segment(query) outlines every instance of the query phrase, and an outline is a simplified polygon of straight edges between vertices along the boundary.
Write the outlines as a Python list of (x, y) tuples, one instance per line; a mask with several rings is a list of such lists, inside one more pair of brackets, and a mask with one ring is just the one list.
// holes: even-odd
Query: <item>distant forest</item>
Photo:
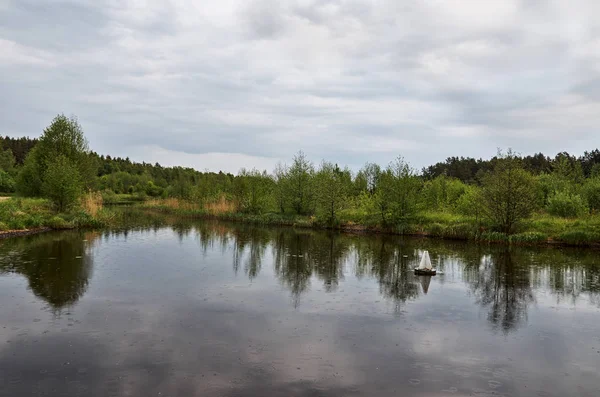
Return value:
[[(193, 183), (206, 176), (210, 175), (218, 180), (233, 180), (234, 175), (214, 172), (206, 173), (189, 168), (179, 167), (164, 167), (157, 163), (153, 164), (132, 162), (129, 158), (112, 157), (108, 155), (100, 155), (92, 151), (91, 156), (97, 165), (97, 177), (104, 177), (107, 187), (118, 193), (132, 193), (138, 183), (151, 181), (157, 186), (165, 188), (177, 182), (187, 181)], [(600, 149), (594, 149), (578, 157), (565, 152), (559, 153), (552, 157), (540, 153), (521, 157), (523, 167), (534, 175), (538, 175), (551, 173), (559, 167), (567, 165), (574, 170), (580, 167), (583, 177), (587, 178), (600, 173)], [(457, 179), (467, 184), (478, 184), (484, 174), (494, 169), (498, 158), (494, 157), (488, 160), (454, 156), (430, 166), (423, 168), (420, 173), (425, 180), (432, 180), (440, 176), (444, 176)], [(16, 138), (0, 136), (0, 147), (2, 151), (10, 150), (14, 158), (14, 162), (17, 167), (23, 164), (28, 153), (36, 144), (39, 140), (26, 137)], [(124, 173), (135, 177), (127, 178)], [(139, 176), (147, 176), (140, 180)]]

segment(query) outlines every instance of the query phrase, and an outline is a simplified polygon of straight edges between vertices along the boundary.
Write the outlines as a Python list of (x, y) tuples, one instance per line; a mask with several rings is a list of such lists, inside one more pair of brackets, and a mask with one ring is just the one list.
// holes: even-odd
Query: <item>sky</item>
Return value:
[(401, 155), (417, 170), (451, 156), (492, 157), (499, 149), (511, 148), (521, 154), (569, 152), (578, 155), (600, 146), (600, 2), (596, 0), (288, 0), (0, 0), (0, 135), (37, 137), (58, 113), (77, 116), (94, 152), (154, 163), (188, 166), (201, 170), (236, 172), (242, 167), (272, 170), (278, 161), (288, 163), (300, 149), (317, 165), (323, 158), (358, 170), (366, 161), (384, 165)]

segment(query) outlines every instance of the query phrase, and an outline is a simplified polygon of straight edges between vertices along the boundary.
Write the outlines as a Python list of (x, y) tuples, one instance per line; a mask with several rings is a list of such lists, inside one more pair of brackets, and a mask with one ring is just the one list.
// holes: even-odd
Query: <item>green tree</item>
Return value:
[(302, 215), (307, 215), (313, 213), (314, 203), (313, 178), (314, 174), (314, 168), (312, 163), (308, 160), (303, 152), (300, 150), (293, 160), (292, 164), (288, 170), (286, 178), (287, 180), (287, 199), (295, 213)]
[(549, 198), (547, 208), (548, 212), (552, 215), (568, 218), (573, 218), (585, 215), (590, 212), (585, 199), (577, 194), (572, 194), (565, 192), (556, 192)]
[(263, 212), (268, 208), (273, 182), (266, 172), (261, 172), (255, 169), (249, 171), (242, 169), (234, 180), (233, 187), (233, 191), (235, 200), (239, 209), (243, 212), (254, 214), (259, 214)]
[(346, 169), (342, 170), (336, 165), (329, 162), (323, 161), (315, 176), (315, 183), (317, 203), (317, 214), (330, 225), (334, 225), (338, 219), (338, 213), (346, 205), (348, 196), (352, 183), (350, 170)]
[(55, 207), (60, 212), (65, 211), (75, 203), (82, 194), (83, 186), (77, 167), (65, 155), (59, 155), (56, 159), (48, 164), (48, 168), (45, 173), (44, 181), (42, 184), (42, 191), (43, 195), (51, 200)]
[[(417, 210), (417, 196), (422, 183), (414, 171), (410, 166), (402, 157), (398, 157), (395, 161), (389, 164), (385, 171), (381, 173), (380, 177), (378, 200), (383, 222), (391, 221), (396, 225), (401, 227), (407, 224), (410, 219), (414, 216)], [(389, 215), (385, 215), (389, 212)]]
[(273, 176), (275, 184), (274, 189), (274, 197), (276, 204), (277, 208), (280, 213), (284, 214), (287, 199), (286, 195), (289, 188), (288, 170), (286, 166), (278, 163), (274, 169)]
[(382, 172), (381, 168), (379, 165), (372, 163), (366, 163), (359, 171), (356, 176), (354, 181), (355, 189), (355, 195), (359, 194), (363, 191), (367, 191), (371, 194), (374, 194), (379, 181), (380, 176)]
[(4, 150), (0, 150), (0, 170), (4, 171), (9, 174), (13, 174), (15, 170), (14, 165), (15, 167), (15, 157), (14, 157), (11, 149), (8, 149)]
[(75, 118), (68, 118), (63, 115), (58, 115), (44, 131), (36, 146), (29, 152), (24, 165), (17, 180), (17, 189), (21, 194), (33, 196), (42, 194), (41, 188), (46, 178), (45, 176), (51, 163), (61, 156), (65, 157), (72, 166), (76, 168), (81, 182), (87, 187), (91, 187), (95, 180), (96, 174), (96, 164), (90, 155), (87, 141), (81, 127)]
[(14, 192), (15, 188), (15, 182), (11, 175), (3, 170), (0, 169), (0, 192), (6, 193), (10, 193)]
[(509, 234), (513, 232), (516, 224), (530, 215), (536, 207), (535, 178), (528, 172), (523, 169), (521, 161), (510, 149), (506, 155), (499, 154), (495, 170), (483, 176), (482, 183), (483, 187), (481, 196), (484, 214), (503, 232)]
[(583, 189), (584, 195), (587, 201), (589, 208), (595, 211), (600, 211), (600, 176), (598, 176), (593, 178), (589, 178), (586, 182)]

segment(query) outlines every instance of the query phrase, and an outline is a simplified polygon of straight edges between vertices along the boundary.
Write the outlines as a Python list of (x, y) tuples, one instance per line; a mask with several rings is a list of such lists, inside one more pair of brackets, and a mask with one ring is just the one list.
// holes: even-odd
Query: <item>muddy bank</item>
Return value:
[(14, 230), (0, 231), (0, 239), (4, 239), (13, 237), (17, 237), (31, 235), (50, 231), (52, 230), (51, 228), (43, 227), (44, 228), (39, 228), (19, 230)]

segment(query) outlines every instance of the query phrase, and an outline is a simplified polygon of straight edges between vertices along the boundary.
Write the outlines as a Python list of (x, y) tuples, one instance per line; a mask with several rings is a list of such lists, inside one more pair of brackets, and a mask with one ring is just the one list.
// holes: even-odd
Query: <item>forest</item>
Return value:
[[(404, 234), (423, 234), (442, 237), (533, 242), (552, 240), (586, 244), (600, 242), (600, 151), (595, 149), (578, 156), (563, 152), (551, 157), (541, 153), (523, 157), (508, 149), (487, 160), (455, 156), (420, 170), (413, 169), (401, 156), (384, 165), (367, 163), (358, 171), (324, 160), (318, 164), (311, 162), (301, 150), (286, 164), (280, 164), (273, 170), (241, 169), (237, 175), (219, 172), (201, 172), (190, 168), (169, 167), (99, 154), (90, 150), (82, 128), (76, 119), (58, 115), (38, 139), (0, 137), (0, 191), (19, 197), (42, 197), (56, 214), (70, 213), (82, 207), (82, 200), (92, 195), (104, 205), (138, 201), (146, 208), (188, 216), (208, 216), (265, 223), (349, 229), (369, 229)], [(28, 225), (10, 223), (9, 211), (0, 209), (0, 226), (6, 229)]]

